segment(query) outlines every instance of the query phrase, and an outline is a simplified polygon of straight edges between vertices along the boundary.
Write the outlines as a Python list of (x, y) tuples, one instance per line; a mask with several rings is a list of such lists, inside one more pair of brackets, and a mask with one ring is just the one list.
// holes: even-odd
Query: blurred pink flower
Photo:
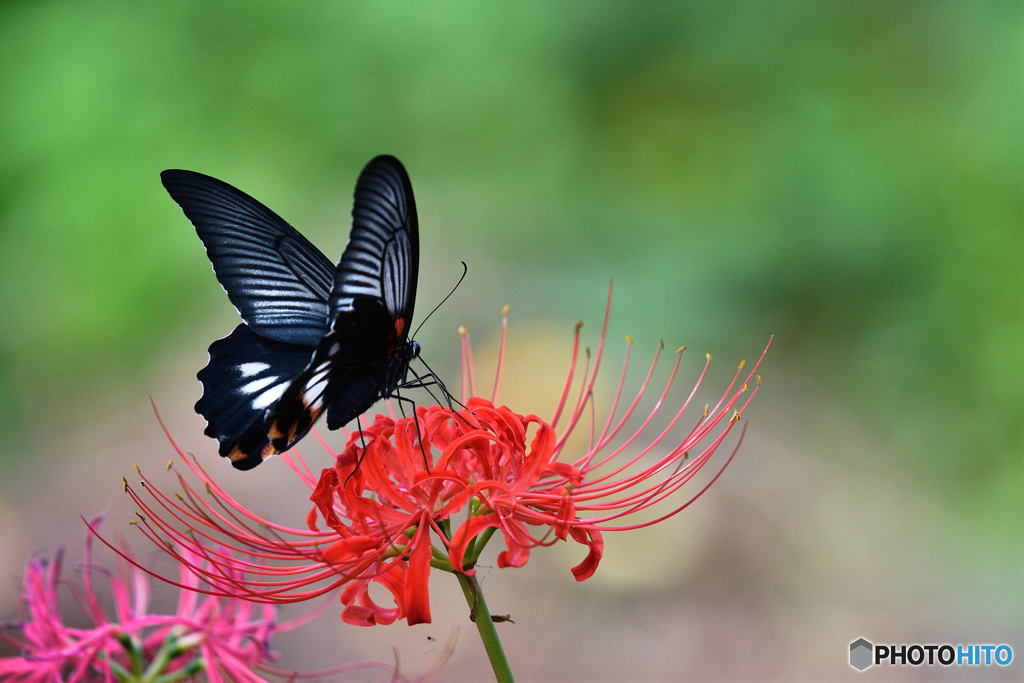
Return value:
[[(569, 403), (581, 350), (578, 324), (567, 380), (551, 422), (494, 405), (501, 377), (507, 321), (504, 317), (498, 374), (490, 400), (477, 397), (469, 338), (463, 331), (463, 410), (420, 406), (411, 418), (378, 417), (360, 433), (350, 433), (346, 449), (316, 476), (294, 450), (281, 457), (311, 490), (307, 529), (290, 528), (264, 520), (228, 495), (193, 458), (177, 452), (203, 487), (195, 487), (179, 474), (184, 496), (169, 497), (143, 477), (152, 502), (126, 487), (141, 510), (143, 532), (207, 580), (218, 594), (275, 603), (305, 600), (340, 588), (345, 622), (361, 625), (387, 624), (403, 618), (410, 624), (430, 622), (428, 579), (431, 568), (470, 574), (487, 540), (500, 530), (506, 548), (498, 557), (499, 567), (524, 566), (532, 548), (571, 539), (587, 548), (586, 558), (571, 570), (579, 582), (592, 576), (603, 554), (602, 532), (642, 528), (677, 514), (708, 489), (733, 456), (700, 489), (664, 510), (642, 514), (676, 495), (710, 459), (757, 392), (760, 378), (751, 386), (764, 353), (742, 381), (743, 363), (715, 406), (707, 406), (685, 434), (675, 429), (708, 371), (710, 356), (690, 393), (668, 421), (656, 421), (678, 371), (683, 349), (679, 350), (665, 387), (647, 416), (637, 415), (662, 350), (661, 345), (639, 390), (619, 413), (632, 342), (628, 337), (624, 367), (608, 420), (601, 426), (593, 417), (593, 391), (607, 332), (608, 312), (591, 369), (589, 349), (574, 403)], [(589, 426), (589, 446), (575, 461), (562, 460), (567, 441), (582, 423)], [(381, 605), (369, 595), (374, 582), (389, 592), (395, 605)], [(193, 548), (204, 538), (231, 550), (204, 552)], [(172, 548), (190, 548), (204, 557), (200, 564)]]
[[(137, 567), (121, 562), (116, 573), (92, 563), (92, 537), (101, 520), (87, 521), (90, 531), (85, 543), (82, 583), (73, 590), (92, 626), (74, 627), (64, 622), (59, 606), (58, 588), (61, 581), (62, 555), (59, 551), (52, 561), (34, 557), (25, 568), (23, 600), (26, 614), (19, 622), (4, 625), (9, 633), (0, 630), (0, 637), (22, 650), (21, 656), (0, 658), (0, 680), (14, 682), (43, 683), (139, 680), (154, 681), (195, 680), (195, 675), (212, 682), (250, 682), (265, 681), (257, 672), (296, 679), (325, 673), (298, 674), (269, 667), (274, 656), (268, 645), (273, 633), (294, 628), (306, 619), (280, 624), (275, 622), (273, 605), (258, 606), (237, 597), (206, 594), (194, 567), (210, 567), (210, 563), (190, 548), (178, 549), (188, 564), (182, 566), (177, 584), (181, 589), (175, 614), (161, 614), (149, 612), (150, 579)], [(236, 568), (223, 563), (220, 567), (233, 581), (241, 578)], [(113, 609), (104, 611), (100, 594), (109, 592)], [(106, 586), (97, 591), (93, 575), (104, 576)], [(376, 663), (367, 663), (391, 671), (394, 667)], [(130, 559), (126, 550), (117, 551)]]

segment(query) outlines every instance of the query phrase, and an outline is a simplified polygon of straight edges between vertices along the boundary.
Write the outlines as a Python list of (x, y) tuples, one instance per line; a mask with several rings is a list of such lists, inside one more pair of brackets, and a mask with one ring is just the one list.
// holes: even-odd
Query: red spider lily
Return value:
[[(693, 389), (676, 412), (661, 424), (659, 416), (683, 358), (680, 348), (667, 383), (649, 415), (637, 416), (658, 362), (660, 347), (636, 396), (623, 402), (623, 386), (632, 343), (629, 339), (620, 383), (607, 422), (599, 425), (593, 418), (593, 394), (607, 330), (608, 311), (591, 369), (589, 350), (574, 403), (569, 401), (580, 356), (579, 324), (566, 383), (551, 422), (494, 406), (499, 380), (490, 399), (463, 397), (464, 408), (419, 407), (412, 418), (378, 417), (360, 433), (350, 433), (346, 448), (317, 477), (294, 451), (282, 457), (311, 490), (307, 529), (290, 528), (264, 520), (230, 497), (193, 458), (178, 454), (203, 485), (206, 495), (179, 474), (184, 496), (168, 497), (144, 478), (152, 503), (125, 485), (141, 510), (142, 528), (151, 539), (186, 564), (190, 558), (173, 548), (187, 548), (204, 559), (192, 569), (211, 585), (213, 593), (275, 603), (302, 601), (341, 588), (344, 621), (360, 625), (388, 624), (403, 618), (410, 624), (430, 622), (428, 579), (431, 567), (470, 575), (485, 543), (499, 530), (506, 546), (497, 559), (500, 567), (523, 566), (534, 548), (570, 538), (587, 547), (587, 557), (572, 570), (578, 582), (592, 576), (604, 552), (602, 532), (632, 529), (655, 524), (682, 511), (711, 485), (731, 459), (701, 488), (652, 518), (640, 519), (638, 515), (671, 498), (705, 465), (739, 419), (760, 386), (750, 384), (765, 353), (741, 382), (742, 365), (715, 406), (708, 405), (686, 433), (677, 427), (708, 370), (710, 355)], [(589, 423), (589, 446), (574, 462), (561, 459), (570, 435), (584, 422)], [(463, 333), (464, 392), (476, 393), (468, 334)], [(369, 594), (373, 582), (391, 593), (394, 606), (379, 605)], [(500, 381), (506, 326), (504, 318), (498, 376)], [(564, 415), (567, 423), (560, 433), (555, 429)], [(209, 550), (210, 541), (224, 548)]]
[[(51, 563), (38, 557), (30, 561), (25, 570), (23, 599), (27, 614), (21, 621), (5, 626), (20, 631), (21, 637), (1, 632), (0, 636), (22, 650), (21, 656), (0, 658), (0, 677), (3, 681), (41, 683), (141, 680), (182, 680), (201, 675), (208, 681), (249, 682), (265, 681), (253, 670), (294, 679), (320, 676), (326, 672), (302, 674), (277, 670), (267, 665), (274, 655), (269, 648), (270, 637), (276, 632), (299, 626), (299, 620), (283, 624), (274, 621), (274, 605), (255, 606), (247, 601), (232, 597), (203, 595), (195, 567), (209, 566), (208, 562), (185, 547), (179, 551), (188, 562), (181, 567), (180, 584), (183, 588), (175, 614), (149, 613), (149, 578), (136, 567), (122, 562), (117, 573), (92, 564), (91, 535), (86, 539), (81, 583), (76, 593), (92, 625), (81, 629), (65, 624), (59, 609), (58, 596), (63, 554), (58, 553)], [(113, 608), (105, 612), (92, 575), (105, 576), (106, 590), (112, 596)], [(237, 580), (237, 570), (224, 564), (221, 568)], [(87, 523), (93, 534), (100, 523), (98, 519)], [(386, 664), (366, 664), (391, 669)]]

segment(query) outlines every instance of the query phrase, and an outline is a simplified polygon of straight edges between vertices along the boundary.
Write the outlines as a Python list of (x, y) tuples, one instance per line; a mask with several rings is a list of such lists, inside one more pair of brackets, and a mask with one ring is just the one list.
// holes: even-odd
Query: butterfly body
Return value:
[(386, 310), (375, 299), (357, 298), (353, 302), (353, 312), (340, 314), (333, 328), (321, 341), (307, 367), (285, 391), (280, 400), (267, 416), (267, 428), (271, 441), (277, 450), (283, 451), (306, 433), (323, 410), (327, 410), (327, 421), (329, 429), (338, 429), (367, 410), (373, 403), (392, 394), (397, 387), (405, 381), (410, 361), (419, 354), (419, 346), (416, 342), (405, 343), (400, 320), (393, 324)]
[(205, 389), (195, 408), (207, 421), (206, 433), (220, 441), (220, 453), (241, 469), (250, 469), (275, 453), (284, 452), (302, 438), (326, 409), (329, 429), (338, 429), (404, 384), (411, 360), (419, 354), (419, 345), (408, 340), (418, 273), (418, 226), (411, 185), (403, 166), (393, 157), (379, 156), (364, 168), (357, 184), (350, 241), (336, 266), (282, 219), (254, 199), (221, 181), (190, 171), (165, 171), (161, 176), (165, 186), (194, 225), (207, 250), (217, 276), (244, 321), (230, 335), (211, 344), (209, 364), (197, 374)]

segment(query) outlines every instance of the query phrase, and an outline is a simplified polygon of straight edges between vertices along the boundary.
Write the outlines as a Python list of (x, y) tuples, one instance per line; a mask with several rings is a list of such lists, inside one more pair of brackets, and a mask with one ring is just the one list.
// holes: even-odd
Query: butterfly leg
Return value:
[(437, 402), (437, 398), (429, 388), (431, 385), (436, 386), (440, 389), (442, 395), (448, 408), (454, 410), (453, 401), (465, 409), (463, 404), (453, 397), (439, 377), (421, 357), (419, 359), (427, 369), (427, 373), (421, 376), (411, 368), (408, 369), (417, 378), (402, 388), (422, 388), (428, 391), (433, 399)]
[[(397, 387), (393, 396), (399, 403), (400, 409), (405, 416), (403, 405), (405, 403), (411, 403), (413, 407), (412, 412), (419, 442), (419, 445), (423, 459), (424, 465), (428, 474), (430, 473), (429, 464), (423, 443), (422, 432), (418, 419), (415, 401), (399, 394)], [(423, 386), (415, 381), (413, 385), (418, 387)]]
[(409, 370), (415, 376), (414, 380), (401, 385), (401, 388), (421, 388), (428, 392), (433, 400), (439, 403), (437, 396), (430, 389), (431, 385), (439, 388), (446, 404), (449, 409), (453, 411), (453, 414), (467, 426), (472, 428), (474, 426), (455, 410), (453, 402), (463, 409), (467, 407), (457, 399), (454, 398), (437, 375), (424, 363), (428, 370), (428, 374), (420, 375), (411, 368)]

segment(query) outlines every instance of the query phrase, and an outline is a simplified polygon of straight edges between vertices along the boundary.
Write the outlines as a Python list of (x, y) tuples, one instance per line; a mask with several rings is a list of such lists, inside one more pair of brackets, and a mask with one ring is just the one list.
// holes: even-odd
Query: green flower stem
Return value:
[(182, 652), (177, 645), (177, 636), (171, 633), (162, 644), (160, 649), (153, 658), (143, 676), (138, 679), (140, 681), (152, 681), (164, 671), (172, 660), (179, 656)]
[(488, 527), (475, 538), (471, 542), (464, 558), (464, 566), (474, 566), (482, 553), (485, 546), (497, 529), (494, 527)]
[(498, 683), (514, 683), (513, 677), (495, 628), (494, 623), (474, 574), (470, 576), (460, 573), (455, 573), (458, 579), (471, 610), (475, 612), (475, 622)]
[(189, 664), (177, 672), (163, 675), (155, 679), (153, 683), (178, 683), (179, 681), (194, 680), (196, 676), (206, 670), (205, 663), (200, 660), (195, 660), (188, 663)]

